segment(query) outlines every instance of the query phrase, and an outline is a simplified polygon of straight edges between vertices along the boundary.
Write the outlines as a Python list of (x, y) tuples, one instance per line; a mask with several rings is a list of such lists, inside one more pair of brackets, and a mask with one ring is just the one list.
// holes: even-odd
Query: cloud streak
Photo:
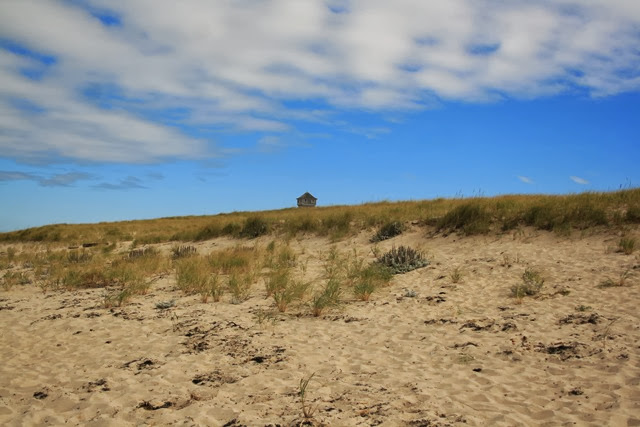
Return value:
[(122, 190), (139, 189), (143, 189), (147, 188), (139, 178), (133, 176), (129, 176), (116, 183), (103, 182), (99, 184), (92, 186), (93, 188), (101, 190)]
[(0, 182), (5, 181), (19, 181), (23, 180), (35, 182), (44, 187), (68, 187), (73, 185), (79, 181), (95, 179), (93, 175), (87, 173), (77, 172), (72, 172), (52, 175), (48, 177), (44, 177), (40, 175), (17, 171), (0, 171)]
[[(0, 62), (0, 151), (20, 161), (49, 162), (58, 159), (122, 163), (152, 163), (172, 159), (212, 159), (225, 153), (215, 142), (218, 132), (255, 132), (271, 138), (296, 129), (301, 120), (373, 136), (381, 130), (339, 126), (341, 113), (355, 110), (384, 115), (432, 108), (443, 101), (490, 102), (506, 97), (531, 98), (578, 91), (597, 97), (639, 90), (640, 3), (620, 0), (513, 2), (454, 0), (443, 2), (337, 0), (293, 2), (282, 0), (215, 2), (144, 0), (124, 2), (101, 0), (58, 2), (22, 1), (0, 2)], [(332, 110), (333, 114), (317, 114), (322, 108)]]
[(522, 182), (528, 184), (533, 184), (533, 180), (531, 178), (524, 176), (518, 176), (517, 178)]
[(574, 182), (581, 185), (585, 185), (589, 184), (589, 181), (580, 177), (576, 176), (570, 176), (569, 178)]

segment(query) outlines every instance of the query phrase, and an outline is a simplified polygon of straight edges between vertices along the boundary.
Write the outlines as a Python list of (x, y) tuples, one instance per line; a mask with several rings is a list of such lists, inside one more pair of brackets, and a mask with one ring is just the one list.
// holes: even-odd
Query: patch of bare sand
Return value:
[[(315, 408), (313, 423), (329, 425), (622, 425), (640, 425), (640, 324), (638, 317), (640, 261), (636, 254), (628, 256), (609, 250), (618, 237), (605, 234), (568, 238), (531, 231), (509, 235), (462, 238), (453, 235), (429, 238), (418, 229), (377, 245), (380, 252), (401, 244), (423, 248), (431, 262), (429, 266), (394, 278), (390, 286), (373, 294), (369, 302), (352, 301), (315, 319), (304, 306), (283, 315), (271, 315), (272, 301), (264, 298), (263, 285), (256, 285), (252, 297), (241, 304), (204, 303), (175, 289), (172, 275), (157, 281), (148, 295), (137, 297), (124, 308), (102, 309), (101, 289), (43, 294), (36, 286), (18, 286), (0, 293), (0, 422), (4, 425), (249, 425), (290, 425), (304, 421), (298, 392), (300, 379), (314, 373), (307, 390), (308, 407)], [(312, 275), (322, 275), (322, 259), (333, 244), (321, 238), (298, 238), (289, 242)], [(527, 267), (539, 268), (547, 279), (541, 297), (516, 301), (509, 292)], [(364, 234), (336, 244), (342, 251), (354, 251), (373, 260), (373, 246)], [(221, 240), (198, 243), (200, 252), (235, 246), (235, 241)], [(625, 287), (599, 288), (601, 281), (618, 276), (629, 271)], [(175, 307), (159, 311), (156, 302), (175, 300)], [(449, 274), (458, 266), (463, 280), (454, 284)], [(266, 246), (269, 237), (258, 242)]]

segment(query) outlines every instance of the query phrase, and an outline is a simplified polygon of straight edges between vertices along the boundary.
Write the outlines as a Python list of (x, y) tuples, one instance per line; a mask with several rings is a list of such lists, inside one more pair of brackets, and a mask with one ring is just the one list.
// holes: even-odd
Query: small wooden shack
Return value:
[(308, 192), (305, 192), (303, 195), (297, 198), (297, 206), (300, 207), (314, 207), (316, 206), (317, 198)]

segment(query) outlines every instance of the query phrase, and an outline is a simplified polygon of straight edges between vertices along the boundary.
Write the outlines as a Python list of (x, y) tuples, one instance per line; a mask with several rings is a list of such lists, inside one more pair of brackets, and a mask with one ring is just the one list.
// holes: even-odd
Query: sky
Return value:
[(83, 223), (295, 207), (296, 197), (308, 191), (318, 198), (318, 206), (401, 200), (536, 193), (551, 194), (614, 190), (640, 186), (640, 0), (457, 0), (437, 1), (393, 0), (1, 0), (0, 5), (0, 232), (54, 223)]

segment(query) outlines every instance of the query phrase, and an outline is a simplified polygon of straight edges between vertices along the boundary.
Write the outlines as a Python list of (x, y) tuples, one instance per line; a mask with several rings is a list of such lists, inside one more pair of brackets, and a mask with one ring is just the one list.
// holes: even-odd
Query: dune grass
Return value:
[[(410, 221), (443, 233), (456, 232), (467, 235), (507, 231), (522, 226), (562, 233), (599, 226), (615, 226), (640, 223), (640, 188), (601, 193), (592, 192), (570, 195), (510, 195), (487, 198), (463, 198), (416, 201), (364, 203), (360, 205), (321, 207), (310, 209), (291, 208), (271, 211), (251, 212), (238, 212), (208, 216), (191, 216), (92, 224), (55, 224), (0, 234), (0, 242), (57, 242), (69, 245), (96, 243), (104, 245), (115, 242), (133, 241), (137, 244), (199, 241), (225, 236), (240, 239), (251, 239), (266, 234), (293, 236), (306, 235), (325, 236), (337, 241), (366, 229), (382, 231), (392, 223), (405, 224)], [(384, 231), (380, 237), (387, 237)]]

